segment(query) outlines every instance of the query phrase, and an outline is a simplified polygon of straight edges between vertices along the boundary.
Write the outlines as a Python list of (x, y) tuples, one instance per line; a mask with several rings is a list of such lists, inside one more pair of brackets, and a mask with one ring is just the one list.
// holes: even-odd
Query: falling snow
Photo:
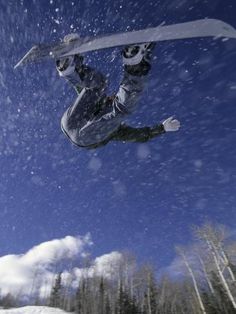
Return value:
[[(4, 26), (0, 30), (1, 37), (0, 64), (0, 103), (1, 107), (0, 124), (0, 256), (22, 252), (39, 243), (70, 234), (75, 235), (89, 232), (93, 235), (95, 251), (100, 256), (114, 249), (134, 251), (140, 260), (154, 261), (155, 266), (162, 267), (170, 263), (175, 256), (174, 246), (179, 243), (188, 243), (191, 226), (208, 220), (224, 224), (235, 229), (236, 175), (235, 159), (236, 153), (235, 101), (236, 97), (236, 40), (204, 38), (160, 42), (156, 46), (148, 83), (135, 112), (127, 116), (126, 123), (134, 127), (156, 126), (172, 115), (182, 123), (179, 132), (169, 132), (144, 143), (111, 142), (97, 150), (88, 150), (72, 145), (60, 129), (61, 118), (66, 109), (73, 104), (77, 96), (72, 87), (57, 74), (54, 61), (47, 60), (14, 70), (13, 67), (34, 44), (57, 42), (70, 33), (78, 33), (81, 37), (98, 36), (190, 21), (208, 17), (220, 19), (236, 27), (235, 20), (236, 4), (231, 0), (228, 4), (221, 1), (151, 1), (123, 0), (103, 2), (97, 0), (75, 1), (1, 1), (0, 20)], [(84, 54), (84, 62), (105, 74), (108, 80), (107, 94), (114, 95), (118, 89), (123, 73), (121, 47), (113, 49), (105, 49)], [(0, 310), (3, 314), (12, 312)]]

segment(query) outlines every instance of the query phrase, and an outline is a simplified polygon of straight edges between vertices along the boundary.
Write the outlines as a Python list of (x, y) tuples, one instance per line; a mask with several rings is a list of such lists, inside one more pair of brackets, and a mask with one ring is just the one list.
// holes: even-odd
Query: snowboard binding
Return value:
[(58, 72), (61, 77), (65, 77), (71, 74), (76, 71), (79, 72), (83, 64), (83, 56), (79, 55), (81, 54), (75, 54), (77, 55), (70, 56), (56, 60), (56, 67)]
[(151, 60), (152, 52), (155, 46), (155, 43), (142, 43), (144, 44), (126, 46), (123, 50), (122, 55), (123, 53), (123, 64), (125, 65), (125, 69), (128, 73), (132, 75), (139, 76), (147, 75), (151, 68)]
[[(70, 56), (58, 59), (57, 61), (56, 59), (56, 64), (57, 72), (58, 70), (60, 76), (65, 77), (71, 74), (76, 71), (79, 72), (83, 64), (83, 56), (79, 55), (81, 54), (76, 54), (71, 56)], [(63, 43), (64, 42), (69, 44), (70, 42), (77, 41), (81, 38), (80, 37), (77, 33), (67, 34), (63, 39)]]

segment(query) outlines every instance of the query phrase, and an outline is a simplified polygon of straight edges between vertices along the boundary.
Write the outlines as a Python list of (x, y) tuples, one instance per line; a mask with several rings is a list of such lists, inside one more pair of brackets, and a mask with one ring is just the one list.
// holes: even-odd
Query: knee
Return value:
[(68, 129), (68, 116), (67, 112), (68, 110), (65, 112), (64, 113), (61, 119), (61, 129), (67, 131)]
[(69, 108), (63, 115), (61, 119), (61, 128), (64, 134), (66, 134), (72, 141), (74, 138), (74, 131), (70, 120), (71, 120), (68, 112)]

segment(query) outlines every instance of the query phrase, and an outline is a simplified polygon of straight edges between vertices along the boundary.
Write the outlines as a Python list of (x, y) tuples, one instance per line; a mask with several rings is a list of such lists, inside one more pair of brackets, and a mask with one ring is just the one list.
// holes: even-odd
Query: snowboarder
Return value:
[[(72, 106), (67, 109), (61, 120), (61, 126), (62, 130), (68, 137), (72, 143), (80, 147), (91, 148), (96, 148), (104, 145), (111, 141), (123, 141), (144, 142), (166, 132), (179, 130), (180, 125), (179, 121), (171, 117), (167, 119), (161, 124), (152, 127), (134, 128), (127, 125), (123, 122), (126, 117), (135, 110), (139, 99), (144, 89), (151, 66), (151, 58), (155, 43), (145, 43), (143, 44), (127, 46), (122, 50), (124, 69), (124, 76), (116, 95), (110, 97), (105, 94), (105, 91), (107, 82), (104, 75), (88, 66), (83, 63), (83, 57), (79, 54), (63, 58), (56, 61), (56, 66), (60, 76), (63, 77), (74, 86), (78, 94), (77, 98)], [(64, 39), (65, 42), (78, 38), (77, 35), (67, 35)]]

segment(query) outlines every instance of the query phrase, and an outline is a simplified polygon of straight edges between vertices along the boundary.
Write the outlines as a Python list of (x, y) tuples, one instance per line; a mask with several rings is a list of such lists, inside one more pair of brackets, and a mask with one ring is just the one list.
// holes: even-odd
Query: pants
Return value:
[[(107, 83), (105, 77), (99, 72), (87, 66), (82, 66), (84, 67), (83, 71), (80, 75), (76, 72), (66, 78), (76, 88), (80, 88), (79, 94), (73, 105), (66, 110), (61, 120), (61, 127), (63, 131), (73, 143), (79, 146), (86, 147), (92, 146), (104, 141), (110, 137), (112, 133), (116, 131), (119, 127), (121, 122), (126, 118), (128, 114), (132, 113), (135, 109), (147, 79), (146, 76), (133, 76), (124, 70), (124, 75), (117, 94), (112, 99), (106, 96), (105, 92)], [(98, 112), (98, 104), (103, 100), (103, 105)]]

